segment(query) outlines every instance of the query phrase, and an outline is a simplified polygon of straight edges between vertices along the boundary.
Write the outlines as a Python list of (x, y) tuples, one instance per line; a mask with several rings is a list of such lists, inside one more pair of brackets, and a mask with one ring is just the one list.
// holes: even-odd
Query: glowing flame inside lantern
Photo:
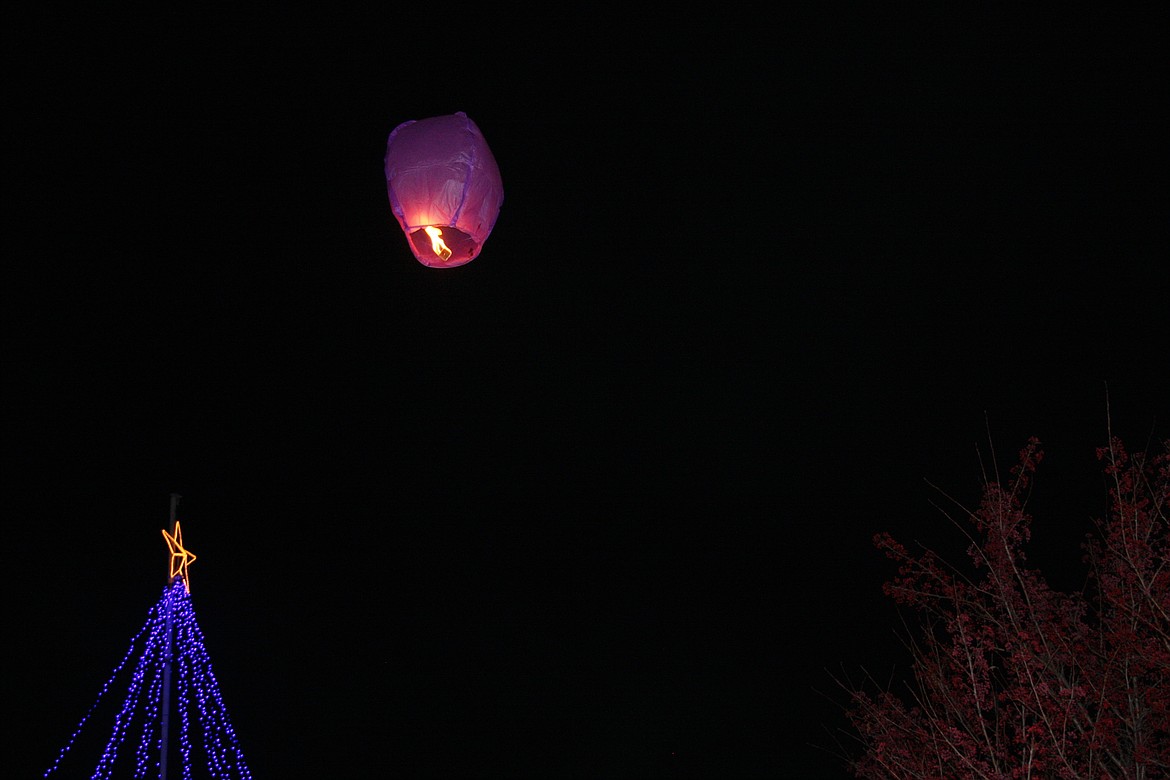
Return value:
[(432, 251), (443, 260), (446, 261), (451, 257), (452, 253), (441, 237), (442, 233), (441, 229), (432, 226), (428, 226), (423, 229), (431, 239)]

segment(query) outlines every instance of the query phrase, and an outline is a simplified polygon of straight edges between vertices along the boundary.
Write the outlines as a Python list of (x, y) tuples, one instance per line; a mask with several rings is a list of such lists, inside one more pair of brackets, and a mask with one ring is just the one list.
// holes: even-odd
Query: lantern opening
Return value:
[(433, 267), (447, 267), (466, 263), (475, 256), (478, 246), (470, 236), (459, 229), (448, 226), (426, 226), (411, 232), (410, 239), (416, 256), (423, 264)]

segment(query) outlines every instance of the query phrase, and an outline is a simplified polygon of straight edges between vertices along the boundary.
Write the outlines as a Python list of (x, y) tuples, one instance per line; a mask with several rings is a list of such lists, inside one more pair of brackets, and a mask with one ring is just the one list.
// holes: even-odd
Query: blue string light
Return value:
[[(191, 780), (191, 751), (189, 705), (190, 673), (190, 661), (187, 653), (179, 653), (179, 705), (181, 716), (181, 725), (180, 744), (183, 771), (182, 776), (183, 780)], [(181, 641), (179, 647), (184, 647), (187, 642)]]
[[(197, 720), (199, 727), (199, 742), (210, 775), (217, 780), (253, 780), (228, 716), (191, 601), (181, 577), (176, 578), (149, 613), (146, 622), (131, 641), (130, 647), (69, 739), (43, 777), (48, 777), (58, 770), (101, 701), (137, 653), (122, 705), (115, 718), (112, 730), (90, 780), (110, 780), (117, 766), (119, 751), (137, 718), (141, 715), (133, 772), (135, 780), (162, 773), (159, 756), (162, 748), (161, 717), (164, 671), (167, 662), (178, 663), (177, 712), (180, 726), (179, 743), (183, 780), (192, 780), (195, 755), (192, 724)], [(167, 659), (168, 637), (168, 614), (171, 620), (171, 658)]]

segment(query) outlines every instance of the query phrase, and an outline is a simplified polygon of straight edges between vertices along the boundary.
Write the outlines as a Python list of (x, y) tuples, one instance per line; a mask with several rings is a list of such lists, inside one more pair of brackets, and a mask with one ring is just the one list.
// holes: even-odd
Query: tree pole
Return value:
[[(160, 763), (160, 780), (167, 780), (171, 676), (172, 636), (173, 631), (172, 598), (169, 589), (166, 601), (166, 629), (161, 716)], [(178, 493), (171, 493), (168, 532), (173, 538), (175, 533), (177, 505), (181, 497)], [(174, 576), (169, 576), (168, 585), (174, 585)]]

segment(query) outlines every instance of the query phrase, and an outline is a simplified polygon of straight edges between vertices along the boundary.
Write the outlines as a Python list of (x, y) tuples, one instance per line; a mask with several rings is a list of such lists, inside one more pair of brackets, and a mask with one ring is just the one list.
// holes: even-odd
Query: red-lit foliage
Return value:
[(1110, 508), (1085, 544), (1090, 583), (1083, 594), (1053, 591), (1038, 571), (1028, 567), (1024, 551), (1032, 523), (1022, 500), (1042, 454), (1035, 438), (1026, 445), (1005, 487), (988, 480), (978, 509), (965, 514), (972, 529), (968, 552), (975, 571), (965, 574), (928, 550), (916, 555), (884, 533), (874, 543), (898, 564), (897, 576), (885, 585), (887, 595), (921, 615), (921, 631), (911, 641), (913, 679), (905, 701), (887, 690), (872, 694), (851, 687), (847, 716), (863, 749), (849, 764), (858, 778), (935, 778), (945, 780), (976, 778), (1170, 778), (1170, 486), (1170, 440), (1156, 457), (1129, 456), (1119, 439), (1098, 450), (1109, 486)]

